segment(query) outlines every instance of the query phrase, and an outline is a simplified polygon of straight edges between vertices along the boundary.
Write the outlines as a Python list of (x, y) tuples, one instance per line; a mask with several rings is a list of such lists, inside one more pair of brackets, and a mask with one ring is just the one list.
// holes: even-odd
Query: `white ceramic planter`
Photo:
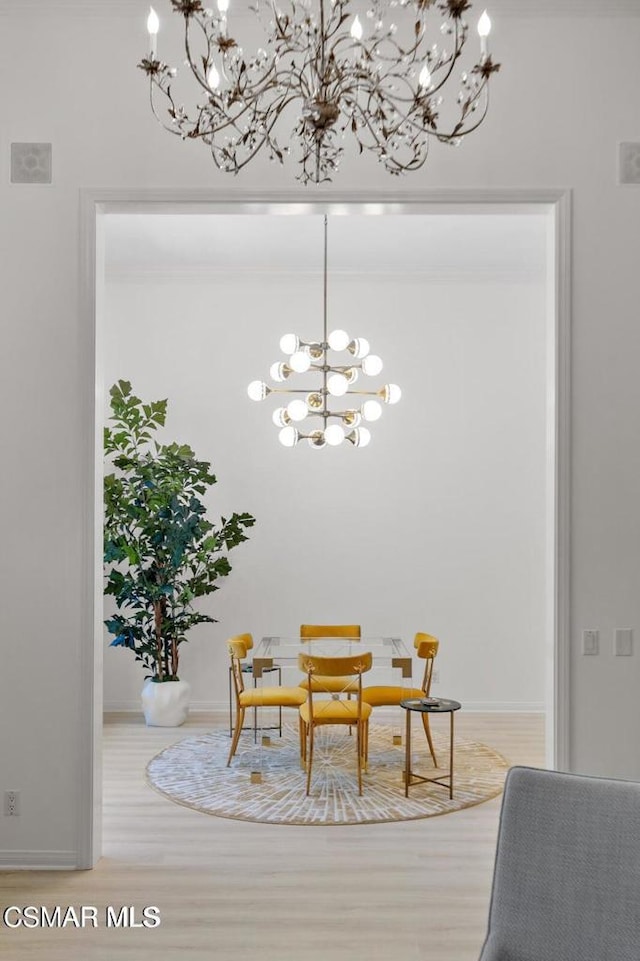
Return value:
[(184, 680), (163, 682), (157, 683), (148, 678), (143, 687), (141, 696), (144, 715), (147, 726), (175, 727), (183, 724), (188, 714), (190, 694), (190, 684)]

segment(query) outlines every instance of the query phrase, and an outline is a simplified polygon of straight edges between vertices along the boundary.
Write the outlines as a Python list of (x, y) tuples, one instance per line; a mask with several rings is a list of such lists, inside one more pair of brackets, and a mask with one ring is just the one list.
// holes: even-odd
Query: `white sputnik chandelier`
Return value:
[[(389, 382), (378, 389), (357, 389), (353, 387), (360, 375), (377, 376), (384, 366), (379, 356), (370, 353), (369, 342), (363, 338), (352, 339), (344, 330), (327, 331), (327, 219), (325, 215), (324, 225), (323, 314), (323, 341), (304, 342), (294, 333), (285, 334), (280, 341), (280, 349), (289, 356), (287, 362), (275, 362), (270, 369), (270, 376), (277, 386), (271, 386), (259, 380), (253, 381), (248, 385), (248, 396), (255, 401), (260, 401), (271, 395), (295, 395), (286, 405), (278, 407), (272, 414), (273, 423), (280, 428), (279, 441), (286, 447), (294, 447), (305, 438), (313, 449), (339, 445), (347, 441), (357, 448), (368, 445), (372, 436), (364, 423), (377, 421), (383, 412), (381, 403), (394, 404), (400, 400), (401, 388)], [(304, 374), (313, 373), (316, 382), (313, 386), (299, 387), (283, 386), (293, 374)], [(335, 362), (333, 354), (346, 353), (346, 362)], [(332, 409), (330, 403), (341, 402), (341, 409)]]
[[(466, 0), (370, 0), (354, 13), (354, 0), (255, 0), (251, 9), (265, 30), (265, 46), (248, 57), (231, 33), (228, 20), (229, 0), (217, 0), (217, 10), (207, 8), (198, 0), (170, 0), (174, 11), (184, 17), (185, 63), (195, 80), (199, 98), (189, 113), (173, 92), (176, 70), (157, 58), (158, 17), (152, 7), (147, 23), (151, 45), (149, 55), (137, 65), (149, 76), (151, 105), (154, 115), (167, 130), (184, 138), (204, 141), (218, 169), (236, 174), (262, 151), (281, 163), (290, 153), (300, 166), (298, 177), (303, 183), (329, 181), (338, 169), (348, 132), (354, 137), (359, 152), (371, 151), (391, 175), (419, 169), (426, 161), (431, 139), (455, 145), (482, 124), (488, 108), (488, 81), (499, 68), (486, 50), (491, 23), (485, 10), (478, 22), (479, 51), (458, 74), (469, 29), (465, 16), (472, 4)], [(169, 122), (163, 121), (156, 110), (155, 93), (163, 95)], [(445, 103), (446, 84), (450, 95)]]

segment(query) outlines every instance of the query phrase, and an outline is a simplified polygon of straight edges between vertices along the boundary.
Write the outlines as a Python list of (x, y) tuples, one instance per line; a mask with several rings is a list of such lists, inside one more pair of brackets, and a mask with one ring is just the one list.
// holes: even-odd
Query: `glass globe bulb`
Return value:
[(298, 350), (293, 353), (289, 361), (289, 365), (292, 370), (298, 373), (303, 373), (310, 369), (311, 360), (308, 354), (305, 352)]
[(299, 435), (297, 429), (291, 426), (286, 426), (278, 433), (279, 441), (283, 446), (291, 448), (297, 444)]
[(370, 354), (362, 360), (362, 369), (363, 373), (369, 376), (375, 376), (379, 374), (383, 367), (383, 362), (379, 356)]
[(329, 446), (338, 446), (345, 440), (345, 434), (343, 428), (337, 424), (331, 424), (324, 430), (324, 439)]
[(282, 336), (279, 343), (281, 351), (286, 354), (293, 354), (298, 350), (299, 344), (299, 340), (298, 335), (291, 333)]
[(248, 385), (247, 391), (249, 398), (255, 401), (260, 401), (266, 398), (266, 397), (270, 391), (269, 387), (263, 381), (255, 380)]
[(330, 348), (335, 351), (342, 351), (346, 350), (350, 342), (349, 335), (344, 330), (338, 329), (329, 333), (328, 342)]
[(365, 447), (370, 443), (371, 435), (368, 429), (362, 427), (353, 431), (349, 437), (354, 446), (359, 447)]
[(270, 368), (270, 375), (273, 380), (277, 382), (284, 382), (290, 373), (290, 368), (284, 363), (275, 362), (277, 363), (272, 364)]
[(390, 404), (395, 404), (401, 399), (402, 393), (401, 388), (395, 384), (385, 384), (381, 391), (380, 395), (385, 403)]
[(381, 417), (382, 411), (381, 405), (376, 400), (367, 400), (362, 406), (362, 417), (368, 422), (372, 422), (376, 421)]
[(348, 391), (348, 381), (341, 373), (334, 373), (327, 379), (327, 389), (332, 396), (342, 396)]
[(364, 358), (370, 352), (370, 346), (368, 341), (364, 338), (356, 338), (348, 345), (348, 349), (353, 356), (358, 359)]
[(326, 446), (326, 442), (324, 436), (324, 432), (321, 430), (314, 430), (309, 436), (308, 441), (310, 446), (314, 449), (321, 449)]
[(275, 425), (279, 427), (289, 426), (291, 420), (285, 408), (281, 407), (274, 410), (272, 416), (272, 420)]
[(286, 409), (288, 415), (292, 421), (297, 422), (304, 420), (306, 417), (308, 412), (308, 408), (305, 402), (299, 398), (289, 403)]

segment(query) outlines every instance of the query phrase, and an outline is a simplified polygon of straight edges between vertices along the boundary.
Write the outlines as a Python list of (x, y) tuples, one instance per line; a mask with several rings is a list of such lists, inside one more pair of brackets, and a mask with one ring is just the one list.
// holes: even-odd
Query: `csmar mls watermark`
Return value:
[(11, 905), (2, 910), (2, 925), (9, 928), (155, 928), (161, 925), (161, 912), (157, 906), (108, 906), (101, 908), (91, 905), (46, 907), (31, 905), (23, 906)]

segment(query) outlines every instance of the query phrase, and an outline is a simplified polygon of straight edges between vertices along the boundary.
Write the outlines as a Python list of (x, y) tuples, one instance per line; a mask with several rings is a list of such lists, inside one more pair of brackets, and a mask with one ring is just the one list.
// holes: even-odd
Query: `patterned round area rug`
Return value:
[[(403, 782), (404, 746), (393, 746), (393, 728), (374, 724), (370, 728), (369, 770), (363, 777), (363, 796), (358, 795), (355, 755), (355, 737), (337, 725), (316, 730), (311, 796), (305, 797), (305, 774), (300, 765), (297, 727), (285, 726), (282, 737), (272, 737), (270, 746), (254, 746), (252, 734), (244, 734), (231, 767), (226, 766), (230, 742), (228, 731), (216, 730), (208, 734), (186, 738), (160, 752), (147, 766), (147, 779), (152, 786), (173, 801), (211, 815), (259, 822), (304, 825), (344, 825), (417, 819), (450, 813), (491, 799), (501, 792), (509, 762), (485, 744), (455, 737), (454, 798), (450, 801), (447, 789), (428, 782), (411, 787), (409, 797), (405, 799)], [(440, 766), (436, 772), (422, 732), (416, 724), (412, 740), (412, 771), (429, 777), (448, 773), (448, 735), (434, 732), (434, 743)]]

